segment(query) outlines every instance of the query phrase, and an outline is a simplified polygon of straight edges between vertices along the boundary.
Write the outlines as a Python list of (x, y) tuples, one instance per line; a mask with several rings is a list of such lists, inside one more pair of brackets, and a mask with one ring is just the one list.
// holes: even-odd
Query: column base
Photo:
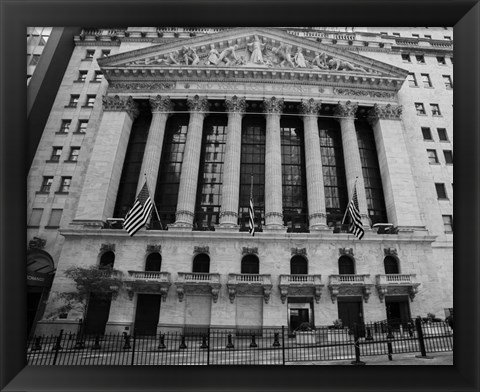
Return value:
[(270, 224), (262, 227), (263, 232), (269, 232), (282, 233), (286, 233), (287, 231), (287, 227), (282, 225), (276, 224)]
[(312, 232), (321, 231), (325, 231), (332, 230), (332, 228), (327, 226), (326, 224), (317, 224), (309, 226), (309, 231)]
[(175, 222), (175, 223), (167, 225), (168, 231), (193, 231), (193, 224), (181, 222)]

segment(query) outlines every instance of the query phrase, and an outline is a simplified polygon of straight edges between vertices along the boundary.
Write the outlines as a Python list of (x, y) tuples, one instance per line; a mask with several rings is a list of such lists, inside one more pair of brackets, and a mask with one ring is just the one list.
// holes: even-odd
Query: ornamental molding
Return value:
[(105, 111), (123, 111), (127, 112), (132, 119), (136, 118), (139, 113), (138, 107), (131, 96), (125, 97), (121, 97), (117, 95), (113, 96), (106, 96), (106, 95), (102, 97), (103, 109)]
[(358, 108), (358, 103), (354, 103), (350, 101), (342, 102), (339, 101), (337, 106), (335, 108), (334, 113), (336, 116), (345, 117), (354, 117), (356, 112)]
[(187, 98), (187, 105), (190, 111), (193, 112), (207, 112), (209, 108), (209, 103), (207, 98), (206, 97), (202, 98), (200, 96), (196, 95), (192, 98)]
[(341, 256), (344, 255), (348, 255), (353, 257), (354, 255), (353, 248), (339, 248), (339, 253)]
[(209, 254), (209, 246), (194, 246), (194, 254), (198, 254), (202, 253)]
[(384, 251), (384, 255), (387, 256), (393, 256), (398, 257), (397, 249), (393, 248), (385, 248)]
[(379, 120), (383, 119), (394, 120), (401, 120), (403, 109), (402, 105), (393, 105), (389, 104), (385, 105), (374, 104), (373, 108), (369, 111), (368, 118), (369, 123), (373, 125)]
[(109, 252), (107, 251), (115, 252), (115, 249), (116, 245), (112, 243), (102, 243), (100, 249), (100, 253)]
[(258, 255), (258, 248), (256, 247), (251, 247), (253, 248), (247, 247), (242, 247), (242, 255), (253, 254)]
[(38, 237), (33, 237), (33, 239), (29, 241), (29, 249), (38, 249), (43, 250), (46, 245), (46, 240), (42, 239)]
[(124, 82), (114, 81), (109, 84), (109, 88), (113, 90), (135, 90), (133, 91), (142, 90), (172, 90), (176, 88), (176, 82), (164, 82), (142, 81), (132, 81)]
[(284, 100), (281, 98), (279, 99), (275, 97), (270, 97), (272, 98), (265, 98), (263, 102), (263, 109), (264, 113), (270, 114), (274, 113), (279, 114), (283, 112), (284, 106)]
[(235, 95), (233, 97), (225, 99), (225, 107), (227, 108), (228, 112), (233, 112), (243, 114), (246, 110), (246, 100), (244, 96), (244, 98), (240, 98)]
[(171, 101), (169, 97), (162, 97), (159, 94), (155, 97), (150, 98), (150, 105), (153, 113), (154, 112), (169, 112), (173, 111), (174, 106), (172, 101)]
[(388, 91), (384, 91), (364, 90), (349, 88), (334, 88), (333, 90), (334, 94), (339, 95), (366, 98), (392, 99), (397, 95), (395, 93)]
[(306, 248), (291, 248), (291, 254), (292, 256), (297, 255), (307, 256), (307, 252)]
[(306, 100), (302, 99), (300, 103), (300, 112), (304, 114), (311, 115), (317, 115), (321, 107), (321, 102), (317, 101), (312, 98), (308, 99), (310, 100)]
[(161, 245), (157, 244), (148, 244), (146, 248), (146, 252), (149, 253), (161, 253)]

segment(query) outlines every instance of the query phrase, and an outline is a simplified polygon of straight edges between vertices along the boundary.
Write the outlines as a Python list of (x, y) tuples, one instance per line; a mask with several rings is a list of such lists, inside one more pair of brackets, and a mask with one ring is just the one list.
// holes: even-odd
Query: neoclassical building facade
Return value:
[[(74, 285), (63, 273), (71, 266), (111, 265), (123, 272), (124, 288), (112, 301), (90, 300), (85, 327), (92, 333), (135, 331), (148, 334), (193, 327), (269, 327), (285, 325), (292, 331), (302, 322), (324, 327), (340, 317), (346, 324), (363, 321), (402, 320), (429, 313), (445, 318), (445, 310), (453, 307), (452, 77), (453, 51), (449, 28), (432, 28), (424, 38), (405, 27), (400, 33), (364, 28), (297, 28), (169, 29), (133, 28), (115, 30), (85, 30), (75, 38), (75, 48), (28, 177), (29, 236), (45, 240), (41, 252), (48, 252), (56, 271), (44, 315), (36, 314), (36, 333), (77, 329), (80, 314), (73, 311), (48, 318), (59, 305), (51, 293), (73, 291)], [(120, 224), (146, 180), (155, 207), (149, 225), (130, 237)], [(359, 241), (342, 221), (355, 188), (365, 236)], [(255, 213), (255, 236), (248, 233), (248, 208), (251, 194)]]

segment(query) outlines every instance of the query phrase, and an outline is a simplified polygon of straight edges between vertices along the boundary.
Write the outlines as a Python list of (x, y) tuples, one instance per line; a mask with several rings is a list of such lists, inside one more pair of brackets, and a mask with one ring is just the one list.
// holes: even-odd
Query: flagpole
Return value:
[[(161, 222), (157, 208), (155, 203), (153, 199), (152, 202), (152, 203), (154, 207), (157, 217), (158, 221), (159, 221), (161, 230), (163, 230), (163, 226)], [(153, 195), (152, 194), (149, 189), (147, 177), (146, 173), (144, 173), (145, 179), (145, 183), (147, 187), (147, 189), (149, 193), (149, 195)]]
[[(348, 205), (350, 204), (350, 200), (348, 204), (347, 203), (347, 208), (346, 208), (342, 221), (341, 225), (342, 224), (343, 226), (348, 210)], [(357, 181), (358, 179), (358, 175), (355, 180), (354, 187), (354, 192), (355, 190)], [(352, 199), (353, 197), (353, 192), (352, 194)]]

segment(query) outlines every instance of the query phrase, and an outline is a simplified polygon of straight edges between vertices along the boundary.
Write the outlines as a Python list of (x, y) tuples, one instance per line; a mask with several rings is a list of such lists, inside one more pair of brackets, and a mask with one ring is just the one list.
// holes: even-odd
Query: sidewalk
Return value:
[[(389, 361), (387, 355), (361, 357), (361, 361), (367, 365), (421, 365), (419, 366), (428, 365), (453, 365), (453, 352), (438, 352), (426, 355), (432, 359), (418, 358), (415, 356), (418, 354), (392, 354), (392, 361)], [(346, 365), (353, 366), (350, 360), (343, 360), (339, 361), (316, 361), (294, 362), (285, 363), (287, 365)]]

